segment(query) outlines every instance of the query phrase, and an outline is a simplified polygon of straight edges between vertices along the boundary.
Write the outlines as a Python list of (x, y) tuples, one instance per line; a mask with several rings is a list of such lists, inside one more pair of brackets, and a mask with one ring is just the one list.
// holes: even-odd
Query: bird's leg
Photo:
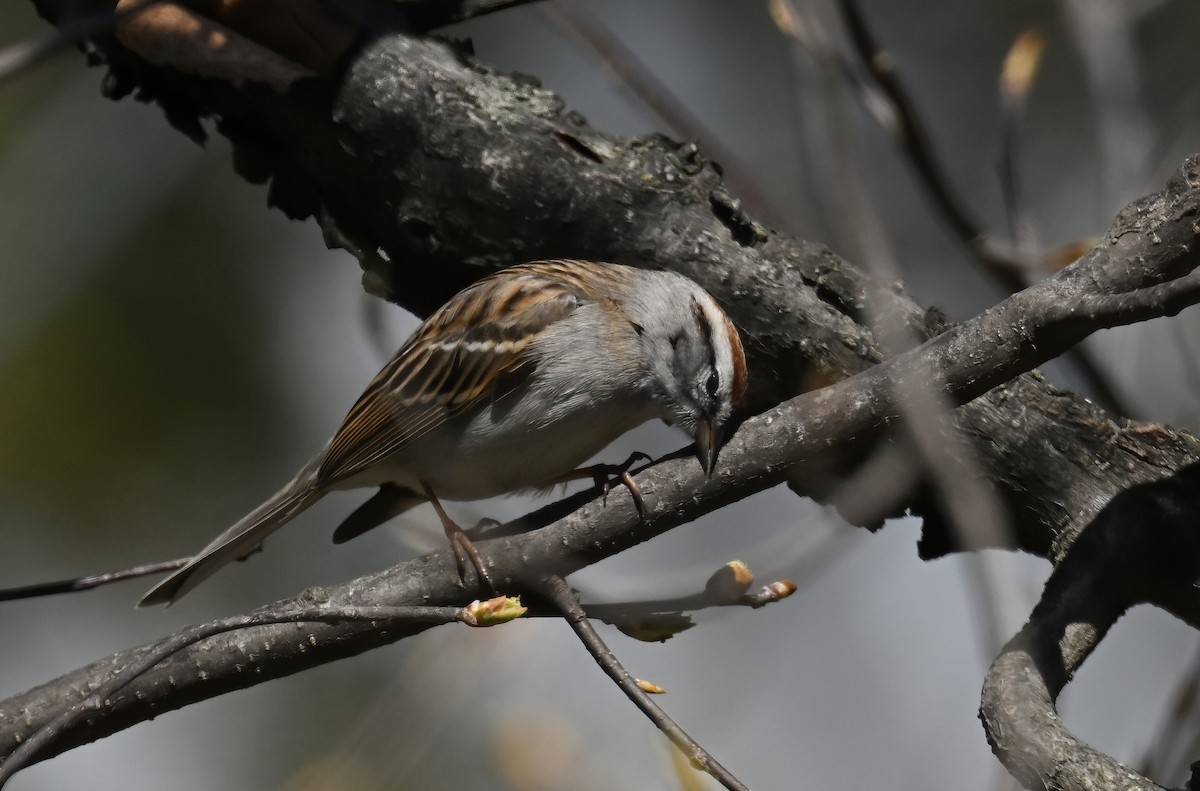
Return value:
[(598, 464), (580, 468), (566, 473), (550, 483), (563, 483), (574, 480), (591, 478), (597, 488), (601, 490), (603, 503), (606, 505), (608, 493), (618, 481), (629, 490), (639, 517), (644, 516), (644, 503), (640, 490), (628, 471), (640, 460), (651, 462), (653, 458), (642, 452), (633, 452), (622, 464)]
[(465, 584), (466, 560), (469, 559), (476, 571), (480, 581), (495, 595), (496, 589), (484, 565), (480, 553), (460, 526), (451, 519), (428, 484), (421, 483), (425, 495), (433, 506), (442, 524), (444, 531), (453, 551), (460, 580)]

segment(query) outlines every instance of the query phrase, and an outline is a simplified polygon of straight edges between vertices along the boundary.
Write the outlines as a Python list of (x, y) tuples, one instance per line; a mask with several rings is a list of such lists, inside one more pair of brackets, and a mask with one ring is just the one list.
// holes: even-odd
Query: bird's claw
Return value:
[(645, 505), (640, 490), (629, 471), (640, 459), (649, 462), (653, 460), (648, 454), (636, 450), (622, 464), (612, 465), (597, 465), (593, 471), (595, 485), (602, 491), (602, 505), (606, 506), (608, 494), (618, 482), (629, 490), (633, 500), (635, 508), (640, 518), (645, 516)]

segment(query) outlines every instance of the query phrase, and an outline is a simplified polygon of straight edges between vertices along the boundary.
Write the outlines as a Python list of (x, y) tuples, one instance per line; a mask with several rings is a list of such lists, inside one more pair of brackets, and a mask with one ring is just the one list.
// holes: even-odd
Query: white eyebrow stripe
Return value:
[(734, 367), (732, 346), (729, 337), (725, 331), (726, 321), (724, 314), (709, 294), (702, 292), (703, 296), (697, 300), (707, 325), (706, 329), (713, 352), (713, 365), (718, 375), (719, 386), (721, 390), (730, 391), (733, 385)]

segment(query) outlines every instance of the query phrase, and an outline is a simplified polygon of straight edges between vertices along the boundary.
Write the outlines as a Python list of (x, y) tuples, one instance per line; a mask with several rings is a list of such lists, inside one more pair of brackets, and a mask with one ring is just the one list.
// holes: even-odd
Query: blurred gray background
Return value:
[[(0, 587), (110, 570), (189, 553), (263, 499), (324, 444), (350, 404), (416, 320), (363, 294), (354, 259), (326, 248), (314, 223), (293, 223), (265, 207), (265, 191), (232, 175), (228, 145), (216, 137), (202, 150), (168, 127), (157, 108), (99, 97), (100, 73), (71, 50), (0, 86)], [(662, 705), (751, 788), (1006, 788), (975, 715), (981, 679), (1001, 637), (1017, 630), (1049, 569), (1044, 561), (1001, 553), (923, 563), (915, 557), (918, 524), (904, 519), (871, 536), (785, 491), (771, 491), (662, 537), (571, 578), (594, 602), (695, 592), (721, 562), (740, 557), (765, 580), (789, 576), (801, 586), (796, 597), (761, 611), (700, 612), (698, 627), (660, 646), (602, 632), (633, 673), (668, 688)], [(187, 708), (24, 771), (10, 784), (13, 791), (143, 789), (684, 789), (665, 741), (603, 676), (563, 624), (542, 619), (484, 631), (444, 627), (371, 654)], [(815, 60), (779, 33), (764, 2), (596, 0), (517, 9), (461, 27), (486, 65), (535, 74), (598, 127), (624, 136), (669, 130), (564, 23), (586, 10), (639, 64), (697, 119), (700, 147), (729, 152), (722, 165), (779, 227), (903, 281), (918, 300), (965, 319), (1000, 298), (933, 212), (896, 147)], [(1038, 26), (1046, 38), (1045, 61), (1017, 134), (1022, 250), (1036, 253), (1101, 233), (1124, 203), (1157, 187), (1197, 147), (1200, 7), (1190, 1), (863, 0), (867, 21), (893, 54), (965, 207), (1001, 240), (1011, 241), (996, 172), (1003, 131), (995, 86), (1002, 58), (1018, 32)], [(441, 544), (441, 530), (426, 507), (345, 547), (329, 544), (330, 531), (366, 494), (333, 494), (267, 543), (267, 552), (222, 572), (170, 610), (134, 611), (145, 583), (0, 606), (0, 696), (15, 694), (84, 663), (179, 627), (362, 574)], [(1157, 734), (1200, 648), (1193, 631), (1145, 607), (1121, 622), (1063, 697), (1067, 726), (1123, 761), (1139, 764), (1153, 743), (1177, 745)], [(1198, 424), (1197, 310), (1174, 319), (1098, 334), (1088, 345), (1136, 415), (1189, 428)], [(0, 46), (47, 32), (26, 2), (0, 5)], [(682, 446), (681, 435), (649, 425), (603, 455), (610, 460)], [(460, 521), (521, 514), (529, 501), (510, 499), (452, 506)], [(1159, 750), (1160, 782), (1180, 784), (1193, 754), (1168, 755)], [(1049, 369), (1066, 386), (1080, 385), (1068, 365)], [(991, 597), (981, 595), (980, 574), (999, 582)]]

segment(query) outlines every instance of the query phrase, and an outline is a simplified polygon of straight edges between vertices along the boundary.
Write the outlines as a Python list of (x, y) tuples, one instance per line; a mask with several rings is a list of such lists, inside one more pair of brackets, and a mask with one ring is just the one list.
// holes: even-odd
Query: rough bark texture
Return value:
[[(1159, 315), (1200, 300), (1200, 270), (1195, 229), (1190, 242), (1173, 246), (1174, 256), (1157, 261), (1158, 272), (1125, 277), (1131, 266), (1102, 246), (1070, 270), (1013, 297), (997, 307), (911, 351), (843, 381), (793, 399), (747, 420), (723, 451), (718, 472), (709, 480), (690, 458), (662, 461), (637, 478), (646, 506), (640, 519), (627, 492), (615, 491), (605, 504), (597, 499), (572, 512), (589, 494), (546, 509), (547, 526), (477, 543), (497, 584), (510, 593), (529, 586), (528, 574), (565, 575), (739, 499), (793, 477), (808, 478), (822, 467), (825, 447), (880, 435), (901, 413), (897, 384), (908, 378), (944, 382), (946, 395), (961, 404), (1072, 345), (1090, 330), (1128, 320), (1131, 315)], [(375, 647), (412, 633), (408, 630), (379, 630), (356, 622), (338, 625), (270, 626), (212, 638), (184, 651), (110, 696), (87, 718), (74, 723), (39, 759), (183, 705)], [(328, 601), (338, 606), (440, 604), (458, 602), (477, 593), (460, 588), (449, 549), (333, 589), (309, 591), (302, 604)], [(0, 703), (0, 754), (6, 754), (66, 706), (82, 698), (146, 649), (133, 649)], [(1191, 216), (1200, 211), (1200, 158), (1194, 158), (1166, 190), (1172, 210), (1159, 218), (1158, 231), (1192, 226)], [(1186, 574), (1159, 578), (1154, 600), (1184, 611), (1193, 622), (1200, 622), (1200, 599)], [(1147, 531), (1124, 531), (1125, 542), (1155, 536), (1156, 559), (1172, 544)], [(1153, 562), (1131, 567), (1135, 581), (1143, 581)], [(1111, 557), (1126, 557), (1134, 546), (1106, 546)], [(1186, 520), (1175, 518), (1172, 530), (1188, 530)], [(1097, 284), (1111, 280), (1108, 291), (1097, 291)], [(1155, 514), (1148, 509), (1139, 516), (1149, 520)]]
[[(922, 340), (948, 329), (938, 314), (921, 309), (892, 284), (875, 282), (824, 248), (778, 235), (750, 218), (723, 186), (719, 169), (692, 146), (657, 137), (621, 139), (597, 131), (528, 78), (501, 75), (474, 64), (448, 43), (389, 32), (369, 35), (331, 71), (295, 82), (285, 95), (253, 82), (236, 85), (151, 66), (110, 38), (99, 37), (90, 45), (110, 70), (105, 86), (114, 98), (132, 91), (162, 104), (172, 122), (194, 138), (204, 135), (200, 120), (211, 116), (236, 145), (238, 171), (253, 181), (271, 181), (270, 200), (293, 216), (317, 216), (330, 241), (358, 255), (368, 289), (422, 314), (486, 271), (522, 260), (565, 255), (682, 271), (705, 286), (726, 307), (747, 340), (754, 388), (749, 411), (757, 413), (798, 393), (838, 381), (748, 420), (723, 454), (721, 475), (709, 482), (683, 461), (665, 462), (639, 478), (650, 512), (641, 523), (623, 498), (603, 509), (595, 502), (540, 531), (481, 544), (498, 580), (519, 581), (523, 568), (563, 574), (787, 478), (797, 490), (825, 497), (837, 485), (829, 471), (844, 472), (887, 433), (903, 410), (895, 395), (907, 379), (937, 386), (954, 403), (973, 461), (1012, 516), (1013, 535), (993, 537), (1063, 564), (1082, 530), (1118, 492), (1167, 477), (1200, 459), (1200, 443), (1192, 435), (1147, 423), (1116, 423), (1085, 400), (1022, 373), (1103, 327), (1175, 312), (1196, 301), (1195, 268), (1200, 189), (1195, 158), (1163, 191), (1125, 209), (1101, 244), (1073, 268), (894, 361), (866, 325), (866, 311), (893, 316)], [(354, 653), (403, 636), (345, 623), (340, 626), (278, 627), (205, 641), (142, 677), (54, 744), (55, 752), (187, 703)], [(309, 598), (396, 605), (460, 600), (447, 552)], [(0, 704), (0, 754), (136, 654), (137, 648)], [(1023, 694), (1053, 720), (1052, 699), (1074, 667), (1052, 679), (1008, 651), (994, 669), (1001, 691), (1024, 673), (1043, 691)], [(927, 517), (922, 555), (935, 556), (957, 546), (931, 498), (915, 497), (904, 504)], [(1196, 624), (1200, 610), (1194, 588), (1172, 577), (1151, 599)], [(1162, 525), (1171, 505), (1158, 502), (1138, 517)], [(1054, 774), (1041, 763), (1021, 779), (1036, 785)], [(1121, 541), (1144, 542), (1145, 535), (1127, 531)], [(993, 741), (1005, 756), (1022, 749)], [(1063, 754), (1049, 741), (1053, 767)], [(52, 2), (37, 4), (53, 19)]]
[[(361, 260), (366, 288), (423, 315), (483, 273), (515, 262), (546, 257), (581, 257), (681, 271), (716, 295), (746, 337), (752, 372), (749, 412), (877, 364), (886, 355), (865, 323), (866, 307), (896, 316), (921, 339), (946, 329), (943, 319), (910, 301), (895, 284), (876, 282), (823, 247), (781, 236), (755, 222), (724, 189), (719, 168), (694, 147), (657, 136), (624, 140), (595, 130), (530, 78), (498, 74), (467, 60), (452, 44), (391, 33), (369, 41), (333, 75), (297, 82), (286, 96), (252, 83), (236, 86), (150, 67), (112, 41), (97, 42), (111, 69), (106, 86), (115, 97), (133, 90), (164, 105), (171, 120), (194, 136), (202, 135), (199, 118), (212, 117), (238, 147), (237, 167), (250, 180), (271, 181), (270, 200), (292, 216), (316, 215), (332, 244), (344, 246)], [(1013, 545), (1056, 559), (1111, 496), (1125, 488), (1160, 477), (1196, 457), (1195, 439), (1154, 425), (1114, 422), (1086, 400), (1026, 376), (962, 409), (960, 420), (980, 466), (1013, 517)], [(921, 555), (932, 558), (957, 546), (932, 499), (918, 496), (906, 504), (927, 519)], [(859, 446), (831, 451), (826, 468), (840, 472), (863, 452)], [(800, 483), (799, 490), (821, 498), (836, 482), (820, 477)], [(1118, 255), (1124, 230), (1114, 230), (1111, 253)], [(1129, 216), (1131, 230), (1145, 218)], [(1134, 210), (1154, 215), (1155, 206)]]

